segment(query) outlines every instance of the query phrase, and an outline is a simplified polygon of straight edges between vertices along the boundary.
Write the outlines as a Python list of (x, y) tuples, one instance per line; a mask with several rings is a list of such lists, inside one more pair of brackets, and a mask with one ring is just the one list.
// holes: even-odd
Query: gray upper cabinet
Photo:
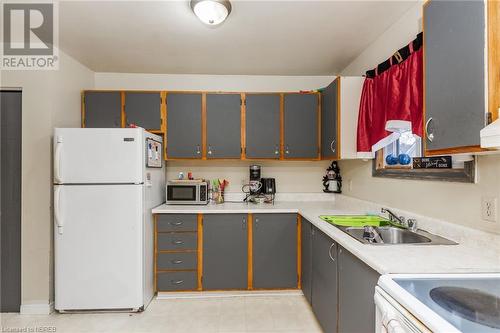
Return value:
[(248, 251), (248, 226), (246, 214), (205, 214), (203, 218), (203, 272), (202, 285), (204, 290), (243, 289), (247, 289), (248, 273), (247, 265)]
[(132, 124), (142, 127), (148, 130), (161, 130), (161, 96), (159, 92), (125, 92), (125, 109), (126, 123), (127, 125)]
[(339, 320), (338, 333), (373, 332), (375, 325), (375, 306), (373, 296), (379, 278), (379, 274), (355, 256), (338, 245), (338, 262), (339, 278), (338, 282), (339, 298)]
[(308, 302), (311, 304), (312, 298), (312, 259), (312, 226), (310, 222), (303, 218), (302, 217), (301, 230), (301, 275), (302, 279), (301, 284), (304, 295)]
[(321, 157), (324, 159), (338, 159), (339, 155), (338, 149), (339, 145), (337, 134), (338, 132), (338, 114), (339, 90), (339, 77), (321, 92)]
[(207, 94), (206, 99), (206, 111), (207, 121), (206, 125), (207, 137), (207, 158), (241, 158), (241, 94)]
[(202, 158), (202, 121), (201, 117), (202, 111), (202, 93), (168, 93), (167, 95), (167, 139), (166, 143), (167, 151), (167, 158)]
[(121, 92), (109, 92), (87, 91), (84, 94), (84, 123), (86, 128), (117, 128), (121, 127)]
[(297, 288), (298, 279), (297, 270), (297, 214), (254, 214), (253, 225), (253, 288), (258, 289), (287, 288)]
[[(322, 328), (325, 333), (333, 333), (337, 332), (338, 291), (337, 286), (338, 279), (337, 268), (336, 244), (333, 240), (318, 229), (313, 226), (313, 234), (312, 255), (313, 259), (312, 270), (312, 309)], [(375, 325), (374, 324), (367, 330), (348, 331), (352, 333), (369, 332), (373, 332)], [(352, 316), (357, 316), (357, 321), (364, 321), (365, 317), (354, 311)], [(374, 288), (369, 296), (373, 298)], [(360, 291), (354, 291), (355, 295)]]
[(265, 158), (278, 159), (280, 156), (280, 94), (246, 94), (246, 157), (252, 159)]
[(285, 94), (284, 99), (284, 157), (294, 159), (315, 159), (319, 157), (318, 126), (318, 94), (302, 94), (294, 93), (292, 94)]
[(485, 43), (485, 17), (483, 1), (428, 1), (424, 7), (425, 59), (424, 68), (425, 76), (425, 120), (427, 129), (426, 150), (444, 149), (471, 146), (476, 146), (480, 144), (480, 130), (485, 126), (485, 65), (484, 61)]

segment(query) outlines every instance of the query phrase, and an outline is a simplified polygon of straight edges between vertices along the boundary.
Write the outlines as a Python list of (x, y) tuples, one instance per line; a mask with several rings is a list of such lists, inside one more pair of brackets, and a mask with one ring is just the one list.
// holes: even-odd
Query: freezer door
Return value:
[(104, 128), (56, 128), (54, 134), (54, 184), (89, 184), (142, 183), (145, 163), (145, 147), (143, 134), (144, 130), (140, 128), (122, 128), (116, 129)]
[(54, 190), (54, 216), (55, 270), (55, 309), (61, 310), (116, 309), (135, 309), (143, 306), (143, 258), (144, 252), (143, 241), (143, 185), (55, 185)]

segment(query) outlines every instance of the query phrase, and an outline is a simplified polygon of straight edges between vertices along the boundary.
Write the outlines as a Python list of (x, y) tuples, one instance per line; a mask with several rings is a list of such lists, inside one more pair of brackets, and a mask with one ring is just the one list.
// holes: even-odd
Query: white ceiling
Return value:
[(189, 74), (305, 75), (331, 75), (339, 72), (415, 3), (415, 1), (233, 1), (231, 14), (225, 22), (217, 28), (206, 27), (194, 16), (187, 1), (68, 1), (60, 3), (60, 48), (95, 71), (106, 72)]

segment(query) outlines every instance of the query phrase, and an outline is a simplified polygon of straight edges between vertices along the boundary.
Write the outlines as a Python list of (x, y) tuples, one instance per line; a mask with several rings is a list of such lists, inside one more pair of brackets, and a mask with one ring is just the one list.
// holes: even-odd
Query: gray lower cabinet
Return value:
[(280, 155), (280, 94), (246, 94), (246, 108), (245, 112), (246, 128), (246, 150), (245, 154), (247, 158), (264, 158), (279, 159)]
[(485, 46), (485, 1), (428, 1), (424, 7), (424, 23), (425, 36), (424, 40), (425, 54), (424, 66), (425, 104), (425, 119), (427, 130), (426, 150), (430, 150), (454, 148), (468, 146), (475, 146), (480, 144), (480, 131), (485, 125), (485, 62), (484, 58)]
[(166, 150), (167, 158), (202, 158), (202, 93), (175, 93), (167, 92), (167, 131)]
[(297, 159), (314, 159), (319, 157), (319, 143), (318, 139), (319, 129), (318, 98), (318, 94), (305, 94), (292, 93), (284, 95), (284, 158)]
[(113, 92), (87, 91), (84, 94), (84, 125), (88, 128), (117, 128), (121, 127), (121, 92), (117, 91)]
[(203, 290), (245, 289), (247, 289), (248, 273), (247, 265), (248, 251), (248, 226), (246, 214), (205, 214), (203, 218), (203, 274), (202, 280)]
[(324, 159), (335, 159), (339, 158), (339, 153), (338, 149), (339, 145), (337, 134), (338, 126), (340, 126), (337, 121), (338, 117), (338, 110), (340, 78), (337, 78), (321, 92), (321, 157)]
[[(322, 328), (325, 333), (333, 333), (337, 332), (338, 315), (338, 291), (337, 286), (338, 278), (336, 250), (337, 246), (333, 240), (318, 229), (313, 226), (312, 259), (313, 257), (312, 272), (312, 308), (315, 315)], [(369, 330), (359, 330), (354, 333), (369, 332), (373, 332), (374, 326)], [(356, 319), (363, 321), (365, 318), (361, 316)], [(353, 312), (353, 317), (357, 315), (357, 312)], [(373, 298), (373, 291), (371, 295)]]
[(337, 255), (338, 267), (339, 313), (339, 320), (338, 333), (347, 333), (373, 332), (375, 325), (375, 306), (373, 296), (378, 279), (380, 275), (351, 253), (338, 245), (338, 251)]
[(241, 158), (241, 94), (206, 94), (206, 124), (207, 158)]
[(127, 125), (134, 124), (149, 130), (161, 130), (161, 97), (160, 92), (125, 92), (125, 109), (126, 123)]
[(297, 288), (298, 279), (297, 270), (297, 214), (253, 214), (253, 288), (258, 289)]
[(302, 290), (307, 301), (311, 304), (312, 298), (312, 266), (313, 262), (312, 251), (312, 226), (310, 222), (303, 218), (302, 217), (301, 228), (301, 284)]

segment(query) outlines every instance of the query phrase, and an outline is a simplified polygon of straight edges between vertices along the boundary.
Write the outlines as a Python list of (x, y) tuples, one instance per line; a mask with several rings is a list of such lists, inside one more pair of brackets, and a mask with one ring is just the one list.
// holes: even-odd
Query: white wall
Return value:
[[(346, 195), (368, 200), (437, 218), (483, 230), (500, 233), (500, 222), (494, 223), (486, 222), (481, 219), (481, 197), (486, 196), (500, 197), (500, 156), (481, 156), (478, 160), (479, 180), (477, 184), (468, 184), (403, 180), (371, 177), (371, 163), (360, 161), (342, 161), (340, 165), (345, 183), (343, 188)], [(385, 60), (396, 50), (409, 43), (421, 31), (422, 21), (422, 8), (420, 3), (413, 7), (398, 21), (365, 50), (350, 64), (342, 71), (342, 75), (360, 75)]]
[(60, 68), (56, 71), (2, 71), (0, 79), (0, 87), (22, 87), (22, 250), (22, 303), (23, 307), (35, 304), (46, 304), (53, 299), (52, 246), (52, 217), (51, 208), (52, 204), (51, 167), (51, 137), (54, 127), (80, 127), (80, 93), (82, 89), (94, 88), (94, 73), (67, 55), (60, 51)]
[[(95, 89), (131, 89), (170, 90), (230, 91), (253, 92), (269, 92), (276, 91), (281, 92), (318, 89), (329, 84), (336, 77), (326, 76), (259, 76), (237, 75), (177, 75), (143, 74), (103, 73), (95, 73)], [(252, 164), (258, 164), (262, 166), (262, 176), (276, 178), (278, 192), (322, 192), (322, 178), (325, 173), (329, 163), (325, 161), (313, 162), (268, 161), (264, 162), (232, 161), (219, 162), (215, 161), (169, 161), (167, 165), (167, 179), (172, 179), (177, 177), (178, 172), (183, 171), (186, 175), (190, 170), (195, 177), (200, 177), (209, 179), (224, 178), (230, 182), (227, 192), (240, 192), (242, 183), (248, 182), (249, 175), (248, 166)]]

